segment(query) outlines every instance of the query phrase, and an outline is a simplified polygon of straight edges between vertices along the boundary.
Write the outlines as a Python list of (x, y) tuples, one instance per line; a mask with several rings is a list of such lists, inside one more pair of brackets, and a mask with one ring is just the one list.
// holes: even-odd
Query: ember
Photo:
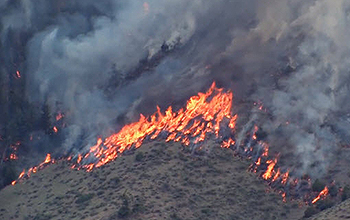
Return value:
[(17, 160), (18, 158), (19, 157), (15, 154), (13, 153), (11, 154), (10, 155), (10, 160)]
[(60, 112), (59, 112), (57, 113), (55, 119), (56, 117), (56, 121), (57, 121), (61, 120), (64, 116), (65, 115)]
[(21, 75), (19, 71), (17, 69), (16, 74), (16, 76), (18, 79), (21, 78)]

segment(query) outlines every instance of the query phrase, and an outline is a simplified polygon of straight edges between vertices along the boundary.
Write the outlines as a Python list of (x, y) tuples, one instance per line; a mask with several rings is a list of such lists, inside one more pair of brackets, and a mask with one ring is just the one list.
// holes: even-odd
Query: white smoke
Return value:
[[(48, 102), (54, 111), (58, 104), (68, 113), (69, 125), (66, 147), (72, 146), (86, 132), (92, 140), (98, 135), (105, 135), (117, 128), (116, 117), (123, 115), (134, 121), (140, 112), (146, 113), (153, 112), (157, 104), (162, 107), (172, 104), (181, 106), (188, 97), (206, 89), (214, 79), (218, 84), (234, 91), (236, 103), (243, 100), (262, 101), (272, 117), (260, 121), (260, 125), (268, 134), (269, 142), (282, 150), (287, 146), (293, 146), (297, 157), (302, 159), (303, 172), (315, 171), (321, 173), (326, 171), (331, 154), (340, 144), (350, 142), (349, 122), (350, 106), (348, 99), (349, 90), (350, 44), (346, 37), (350, 35), (350, 2), (343, 0), (334, 1), (330, 0), (226, 0), (212, 1), (196, 0), (192, 1), (150, 0), (146, 2), (138, 0), (64, 1), (22, 0), (15, 4), (8, 1), (0, 1), (3, 53), (10, 50), (6, 43), (11, 41), (9, 32), (23, 33), (29, 37), (24, 43), (26, 50), (23, 71), (27, 78), (27, 95), (34, 102)], [(129, 79), (120, 84), (113, 84), (116, 78)], [(163, 44), (168, 46), (169, 53), (162, 53)], [(147, 66), (139, 70), (140, 74), (132, 75), (142, 65)]]

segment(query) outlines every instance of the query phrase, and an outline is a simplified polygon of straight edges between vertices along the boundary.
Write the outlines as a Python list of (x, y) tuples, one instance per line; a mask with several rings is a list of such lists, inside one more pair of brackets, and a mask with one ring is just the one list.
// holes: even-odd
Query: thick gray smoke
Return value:
[(137, 120), (139, 112), (147, 114), (155, 111), (156, 104), (162, 107), (172, 104), (180, 108), (188, 97), (206, 89), (214, 79), (219, 85), (234, 91), (235, 105), (247, 101), (261, 101), (268, 110), (269, 117), (265, 117), (257, 122), (267, 134), (270, 144), (280, 148), (293, 149), (295, 155), (300, 159), (305, 172), (324, 172), (332, 153), (342, 144), (350, 144), (350, 105), (348, 101), (350, 74), (350, 43), (347, 39), (350, 33), (350, 2), (343, 0), (223, 0), (214, 1), (194, 0), (150, 0), (146, 1), (134, 0), (127, 1), (115, 0), (92, 1), (58, 0), (27, 0), (7, 1), (1, 0), (0, 6), (2, 54), (12, 50), (7, 46), (14, 36), (21, 35), (24, 58), (19, 67), (27, 80), (27, 95), (32, 102), (48, 103), (53, 111), (62, 110), (66, 112), (68, 121), (67, 136), (64, 147), (69, 148), (75, 144), (83, 133), (88, 134), (87, 143), (98, 135), (107, 135), (122, 125), (118, 121), (121, 117), (126, 121)]

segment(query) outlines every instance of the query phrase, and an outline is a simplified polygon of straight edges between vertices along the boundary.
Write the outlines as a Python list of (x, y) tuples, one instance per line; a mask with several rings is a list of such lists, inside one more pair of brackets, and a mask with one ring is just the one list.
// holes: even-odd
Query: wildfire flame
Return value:
[[(231, 114), (232, 98), (233, 96), (231, 92), (223, 92), (223, 89), (216, 88), (215, 83), (213, 83), (209, 90), (205, 93), (200, 93), (196, 96), (192, 96), (187, 103), (186, 108), (174, 112), (171, 106), (163, 114), (158, 106), (155, 113), (148, 118), (141, 114), (139, 121), (130, 124), (125, 126), (117, 133), (112, 135), (104, 140), (98, 139), (97, 144), (89, 149), (91, 150), (83, 157), (85, 158), (91, 155), (99, 159), (97, 162), (83, 166), (89, 171), (95, 167), (99, 167), (113, 160), (126, 150), (134, 146), (136, 148), (140, 147), (148, 136), (151, 140), (157, 138), (161, 133), (166, 135), (166, 142), (173, 141), (180, 142), (187, 146), (192, 143), (197, 144), (204, 141), (209, 133), (218, 137), (221, 123), (225, 118), (229, 119), (229, 128), (234, 129), (237, 116)], [(231, 144), (235, 144), (233, 140), (229, 140), (226, 145), (228, 148)]]
[[(269, 145), (265, 142), (259, 139), (257, 132), (259, 127), (255, 124), (249, 136), (250, 139), (247, 145), (241, 146), (239, 140), (237, 145), (234, 135), (236, 126), (237, 116), (231, 113), (233, 95), (231, 91), (224, 92), (222, 88), (217, 88), (214, 82), (207, 92), (190, 97), (185, 108), (174, 111), (170, 105), (163, 114), (158, 106), (156, 112), (149, 117), (145, 117), (142, 113), (138, 121), (124, 126), (120, 131), (104, 139), (98, 138), (96, 144), (90, 148), (88, 152), (81, 154), (68, 156), (65, 160), (73, 164), (71, 168), (84, 169), (88, 171), (101, 166), (115, 159), (126, 150), (133, 148), (139, 148), (143, 142), (161, 138), (167, 142), (171, 141), (180, 142), (185, 146), (194, 147), (199, 146), (209, 137), (214, 137), (218, 139), (222, 142), (221, 147), (226, 148), (232, 148), (242, 156), (253, 160), (250, 170), (256, 173), (259, 171), (259, 175), (270, 184), (278, 184), (281, 186), (279, 192), (285, 202), (289, 194), (291, 189), (295, 188), (299, 182), (298, 178), (291, 178), (289, 169), (284, 173), (278, 164), (278, 155), (273, 159), (269, 159)], [(30, 168), (27, 173), (23, 170), (18, 179), (12, 182), (14, 186), (18, 180), (37, 172), (48, 164), (56, 162), (51, 159), (51, 155), (47, 154), (46, 158), (42, 163), (35, 167)], [(328, 195), (328, 189), (326, 186), (312, 202), (314, 203)], [(64, 116), (60, 112), (56, 117), (57, 122)], [(222, 131), (229, 130), (230, 136), (223, 135)], [(261, 110), (262, 104), (256, 107)], [(57, 126), (52, 129), (57, 132)]]
[(57, 121), (61, 120), (64, 116), (65, 115), (60, 112), (59, 112), (57, 113), (55, 119), (56, 117), (56, 121)]
[(274, 168), (277, 162), (277, 158), (273, 159), (275, 160), (269, 160), (265, 163), (269, 164), (267, 169), (265, 173), (264, 173), (262, 177), (266, 180), (270, 179), (272, 176), (272, 174), (274, 170)]
[(22, 171), (17, 180), (11, 182), (13, 183), (10, 184), (14, 185), (21, 179), (25, 177), (25, 176), (30, 177), (31, 173), (35, 173), (39, 170), (44, 168), (46, 165), (47, 164), (53, 163), (56, 162), (52, 159), (51, 158), (51, 154), (47, 154), (45, 160), (37, 166), (29, 168), (27, 172), (26, 173), (25, 169)]
[(47, 155), (44, 162), (42, 163), (49, 163), (51, 160), (51, 156), (52, 155), (48, 154)]
[(16, 74), (16, 76), (18, 79), (21, 78), (21, 75), (19, 71), (17, 69)]
[(319, 194), (316, 198), (312, 200), (312, 204), (316, 203), (318, 200), (327, 196), (329, 192), (327, 185)]
[(18, 158), (18, 156), (16, 154), (12, 153), (10, 155), (10, 160), (17, 160)]
[[(19, 176), (18, 179), (21, 179), (25, 174), (25, 170), (23, 170)], [(14, 185), (16, 184), (16, 179), (14, 182), (13, 180), (11, 184)]]

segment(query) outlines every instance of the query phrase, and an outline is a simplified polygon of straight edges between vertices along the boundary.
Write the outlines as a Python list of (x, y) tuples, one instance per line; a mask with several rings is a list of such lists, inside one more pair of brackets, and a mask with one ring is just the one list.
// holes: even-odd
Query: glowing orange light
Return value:
[[(223, 92), (223, 89), (219, 88), (218, 89), (214, 82), (206, 93), (200, 93), (196, 96), (192, 96), (188, 101), (186, 107), (175, 112), (170, 105), (163, 114), (158, 106), (157, 111), (148, 118), (141, 114), (139, 121), (124, 126), (119, 132), (108, 137), (103, 141), (99, 139), (97, 145), (91, 147), (89, 153), (95, 156), (98, 160), (94, 166), (89, 166), (88, 169), (93, 169), (90, 167), (99, 167), (118, 157), (119, 154), (132, 147), (138, 148), (148, 136), (152, 140), (158, 137), (161, 132), (167, 133), (166, 141), (175, 141), (180, 142), (187, 146), (192, 143), (196, 144), (205, 140), (207, 134), (211, 133), (218, 137), (221, 123), (225, 118), (229, 119), (229, 127), (234, 130), (237, 116), (231, 114), (232, 100), (233, 97), (232, 92)], [(231, 139), (224, 143), (222, 147), (228, 147), (235, 142)], [(79, 157), (76, 163), (81, 163)]]
[(255, 164), (258, 166), (262, 165), (261, 164), (261, 159), (260, 156)]
[(56, 116), (56, 121), (57, 121), (61, 120), (64, 116), (61, 112), (58, 112)]
[(51, 160), (51, 155), (49, 154), (48, 153), (45, 159), (44, 163), (49, 163)]
[(150, 9), (150, 7), (148, 3), (146, 2), (144, 2), (143, 5), (144, 13), (147, 14), (149, 13)]
[(12, 153), (11, 155), (10, 153), (10, 159), (13, 160), (17, 160), (18, 158), (16, 154)]
[(280, 169), (278, 168), (277, 172), (274, 176), (272, 180), (272, 182), (276, 181), (277, 179), (280, 175)]
[(284, 202), (286, 202), (286, 193), (284, 192), (280, 195), (282, 195), (283, 201)]
[(82, 155), (80, 153), (78, 156), (77, 163), (80, 163), (82, 159)]
[(281, 182), (284, 186), (286, 184), (289, 176), (289, 170), (284, 174), (283, 174)]
[(270, 179), (272, 177), (272, 173), (275, 166), (277, 162), (277, 158), (273, 159), (275, 160), (269, 160), (265, 163), (269, 164), (266, 171), (263, 175), (262, 177), (266, 180)]
[(263, 144), (264, 150), (263, 148), (264, 151), (262, 155), (262, 156), (267, 157), (268, 157), (269, 147), (269, 145), (265, 143)]
[(324, 198), (327, 196), (329, 191), (327, 185), (319, 194), (316, 198), (312, 200), (312, 204), (316, 203), (319, 199)]

